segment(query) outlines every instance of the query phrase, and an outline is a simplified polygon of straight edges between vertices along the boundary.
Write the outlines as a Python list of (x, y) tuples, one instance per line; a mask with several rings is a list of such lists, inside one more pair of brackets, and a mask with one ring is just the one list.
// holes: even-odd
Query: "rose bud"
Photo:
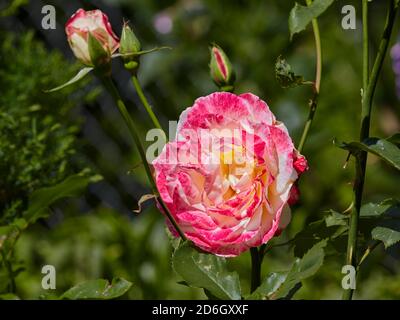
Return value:
[(210, 73), (212, 78), (216, 85), (220, 87), (222, 91), (233, 91), (233, 84), (235, 80), (235, 74), (231, 63), (229, 59), (222, 49), (218, 45), (214, 44), (210, 49), (211, 58), (210, 63)]
[(67, 21), (65, 29), (70, 46), (75, 56), (82, 62), (87, 65), (92, 66), (109, 62), (113, 53), (119, 48), (119, 40), (112, 29), (107, 16), (100, 10), (87, 11), (80, 9)]
[(124, 65), (127, 70), (134, 71), (138, 69), (139, 63), (139, 55), (134, 55), (141, 51), (141, 44), (136, 36), (132, 30), (127, 23), (125, 23), (122, 30), (120, 45), (119, 53), (123, 55), (122, 57), (124, 61)]

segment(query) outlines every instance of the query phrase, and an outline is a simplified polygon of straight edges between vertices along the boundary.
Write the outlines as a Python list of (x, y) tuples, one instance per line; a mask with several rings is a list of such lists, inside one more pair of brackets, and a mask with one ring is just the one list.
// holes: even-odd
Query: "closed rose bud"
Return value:
[(134, 33), (128, 24), (127, 23), (123, 26), (120, 43), (120, 48), (119, 52), (122, 54), (130, 54), (139, 52), (141, 49), (141, 45), (139, 41)]
[(137, 69), (139, 65), (139, 55), (133, 55), (141, 51), (141, 45), (139, 41), (134, 33), (127, 23), (123, 26), (121, 37), (119, 53), (123, 55), (124, 64), (127, 69), (133, 71)]
[[(80, 9), (67, 21), (65, 29), (71, 49), (76, 57), (85, 64), (90, 66), (105, 62), (110, 60), (112, 54), (119, 48), (119, 40), (112, 29), (107, 16), (100, 10), (87, 11)], [(90, 34), (94, 38), (89, 42)], [(99, 44), (103, 51), (99, 50), (99, 46), (96, 44)], [(89, 43), (90, 42), (92, 47), (89, 49)]]
[(211, 76), (216, 85), (220, 87), (224, 91), (233, 91), (233, 85), (235, 78), (235, 74), (231, 63), (229, 59), (222, 49), (218, 46), (215, 43), (210, 49), (211, 58), (210, 63), (210, 70)]

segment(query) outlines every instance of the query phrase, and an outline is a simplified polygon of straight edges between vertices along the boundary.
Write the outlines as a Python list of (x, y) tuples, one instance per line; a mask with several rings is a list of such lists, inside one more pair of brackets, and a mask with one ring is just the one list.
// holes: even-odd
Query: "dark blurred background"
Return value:
[[(175, 284), (179, 280), (170, 267), (171, 250), (165, 230), (163, 217), (149, 201), (139, 215), (133, 213), (139, 198), (149, 190), (139, 159), (128, 132), (109, 96), (93, 77), (58, 93), (44, 94), (43, 90), (62, 84), (75, 74), (80, 67), (69, 48), (64, 31), (64, 23), (78, 8), (102, 10), (108, 15), (115, 31), (119, 36), (124, 19), (130, 21), (145, 50), (160, 45), (174, 48), (143, 56), (139, 76), (147, 97), (165, 127), (197, 98), (217, 90), (208, 75), (209, 44), (216, 41), (231, 58), (237, 73), (237, 93), (252, 92), (266, 101), (279, 120), (285, 122), (294, 140), (298, 143), (308, 111), (308, 101), (312, 94), (310, 88), (281, 89), (275, 79), (274, 67), (277, 56), (283, 55), (297, 73), (313, 81), (315, 66), (314, 41), (311, 28), (297, 36), (290, 43), (287, 20), (294, 1), (250, 0), (184, 0), (180, 1), (128, 0), (76, 1), (0, 0), (0, 121), (4, 121), (0, 128), (0, 194), (3, 225), (24, 208), (24, 201), (35, 188), (46, 186), (87, 168), (103, 176), (104, 180), (91, 186), (83, 198), (59, 202), (50, 218), (35, 225), (26, 231), (17, 244), (16, 255), (24, 271), (17, 276), (18, 294), (31, 300), (46, 292), (41, 287), (41, 267), (46, 264), (55, 265), (57, 272), (57, 292), (62, 292), (80, 281), (121, 276), (135, 283), (126, 297), (136, 299), (204, 298), (202, 291)], [(344, 211), (352, 202), (353, 161), (343, 170), (347, 154), (333, 145), (333, 138), (350, 142), (358, 137), (361, 81), (361, 10), (358, 1), (336, 1), (320, 18), (323, 53), (322, 86), (318, 109), (309, 139), (303, 153), (309, 160), (310, 170), (300, 181), (301, 201), (293, 210), (293, 220), (281, 240), (289, 239), (307, 224), (324, 216), (329, 209)], [(386, 253), (379, 249), (365, 264), (356, 298), (400, 298), (399, 246)], [(390, 58), (386, 60), (377, 91), (371, 133), (375, 136), (388, 136), (400, 130), (400, 104), (396, 97), (394, 74)], [(316, 277), (306, 282), (295, 298), (335, 299), (340, 297), (343, 257), (329, 258)], [(399, 197), (399, 172), (370, 156), (364, 202)], [(143, 137), (151, 124), (120, 61), (116, 58), (113, 63), (113, 76), (131, 111), (142, 127)], [(271, 250), (264, 260), (264, 273), (289, 269), (293, 256), (287, 246)], [(383, 27), (387, 1), (379, 0), (371, 4), (371, 22), (372, 54), (376, 51)], [(239, 269), (244, 290), (249, 290), (250, 256), (246, 253), (230, 261), (231, 267)], [(341, 9), (344, 4), (354, 4), (357, 14), (357, 30), (343, 30)], [(57, 30), (42, 30), (42, 7), (47, 4), (54, 5), (57, 13)], [(393, 44), (400, 26), (397, 22)]]

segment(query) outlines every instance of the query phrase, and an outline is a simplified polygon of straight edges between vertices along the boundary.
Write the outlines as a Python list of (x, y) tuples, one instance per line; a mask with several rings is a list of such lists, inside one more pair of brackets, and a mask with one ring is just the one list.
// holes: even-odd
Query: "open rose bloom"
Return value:
[[(307, 169), (307, 161), (296, 150), (284, 124), (276, 120), (266, 103), (250, 93), (239, 95), (228, 93), (215, 93), (208, 96), (197, 99), (194, 105), (182, 113), (178, 125), (176, 139), (165, 146), (162, 152), (153, 162), (156, 180), (160, 195), (178, 224), (187, 237), (203, 250), (222, 256), (236, 256), (251, 247), (255, 247), (265, 243), (280, 232), (290, 222), (290, 211), (288, 203), (292, 204), (299, 196), (295, 183), (299, 175)], [(177, 235), (173, 227), (169, 225), (172, 232)]]
[(88, 65), (93, 65), (89, 51), (88, 42), (89, 32), (99, 41), (106, 52), (111, 56), (119, 47), (119, 40), (113, 31), (107, 16), (99, 10), (87, 11), (80, 9), (67, 21), (65, 29), (70, 46), (75, 56), (85, 64)]

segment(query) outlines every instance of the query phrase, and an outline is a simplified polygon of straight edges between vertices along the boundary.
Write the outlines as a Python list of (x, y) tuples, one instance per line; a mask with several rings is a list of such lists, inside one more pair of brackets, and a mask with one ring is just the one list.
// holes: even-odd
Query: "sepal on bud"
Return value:
[(105, 50), (101, 43), (89, 32), (88, 37), (88, 47), (89, 53), (91, 60), (92, 65), (98, 70), (106, 72), (110, 72), (111, 70), (111, 64), (110, 66), (111, 58), (111, 53)]
[(225, 53), (222, 48), (215, 44), (210, 47), (210, 53), (211, 57), (210, 62), (210, 73), (213, 80), (218, 87), (223, 91), (233, 91), (233, 86), (235, 79), (235, 73), (233, 69), (232, 65), (229, 59)]

